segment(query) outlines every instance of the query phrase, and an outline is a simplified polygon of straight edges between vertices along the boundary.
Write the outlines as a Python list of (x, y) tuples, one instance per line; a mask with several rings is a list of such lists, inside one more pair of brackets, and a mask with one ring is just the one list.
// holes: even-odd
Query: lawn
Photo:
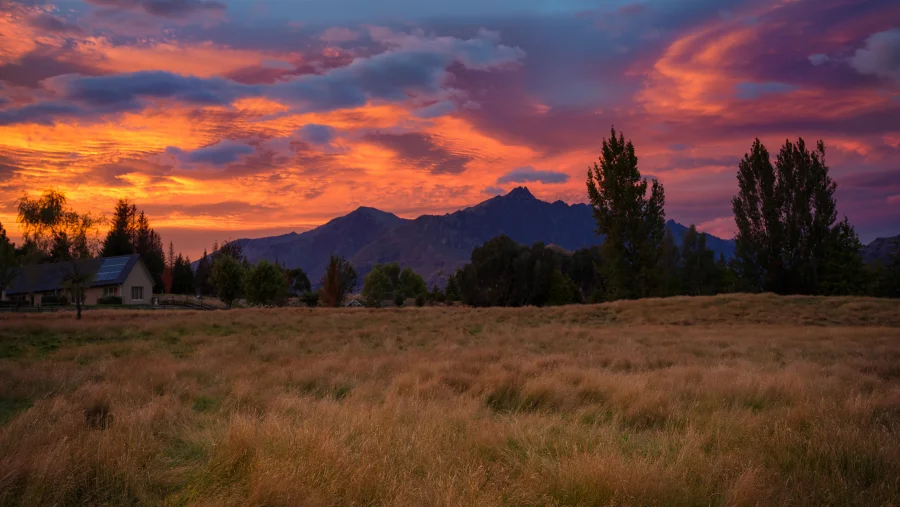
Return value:
[(652, 300), (560, 308), (478, 309), (461, 308), (240, 310), (212, 312), (174, 311), (90, 311), (77, 323), (72, 314), (0, 315), (0, 505), (664, 505), (900, 505), (900, 300), (741, 296)]

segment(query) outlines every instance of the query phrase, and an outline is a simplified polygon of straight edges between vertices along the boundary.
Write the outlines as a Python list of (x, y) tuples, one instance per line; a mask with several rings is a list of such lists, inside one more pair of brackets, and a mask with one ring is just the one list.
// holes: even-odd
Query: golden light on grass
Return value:
[(896, 505), (900, 500), (900, 302), (869, 299), (780, 298), (766, 295), (671, 299), (547, 309), (236, 310), (229, 312), (88, 312), (80, 323), (67, 314), (0, 316), (0, 504), (377, 505)]

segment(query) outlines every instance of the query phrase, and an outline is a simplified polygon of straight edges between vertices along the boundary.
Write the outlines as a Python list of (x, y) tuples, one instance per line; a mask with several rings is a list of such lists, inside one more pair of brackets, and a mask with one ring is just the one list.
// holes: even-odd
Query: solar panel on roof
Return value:
[(121, 257), (115, 258), (104, 259), (99, 269), (94, 278), (95, 282), (116, 280), (118, 278), (128, 261), (130, 257)]

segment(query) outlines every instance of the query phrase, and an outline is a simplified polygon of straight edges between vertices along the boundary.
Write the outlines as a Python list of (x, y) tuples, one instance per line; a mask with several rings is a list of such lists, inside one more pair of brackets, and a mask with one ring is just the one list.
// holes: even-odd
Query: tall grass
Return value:
[(80, 323), (65, 314), (0, 316), (0, 504), (11, 505), (688, 505), (898, 505), (900, 495), (900, 302), (847, 298), (783, 298), (765, 295), (670, 299), (548, 309), (294, 309), (217, 312), (88, 312)]

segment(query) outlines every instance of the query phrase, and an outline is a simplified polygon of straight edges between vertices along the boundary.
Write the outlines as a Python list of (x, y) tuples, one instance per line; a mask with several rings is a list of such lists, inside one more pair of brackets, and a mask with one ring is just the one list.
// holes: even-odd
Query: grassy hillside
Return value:
[(900, 301), (853, 298), (787, 298), (764, 295), (669, 299), (547, 309), (291, 309), (218, 312), (88, 312), (80, 323), (68, 314), (0, 315), (0, 505), (162, 504), (189, 505), (898, 505), (900, 496)]

